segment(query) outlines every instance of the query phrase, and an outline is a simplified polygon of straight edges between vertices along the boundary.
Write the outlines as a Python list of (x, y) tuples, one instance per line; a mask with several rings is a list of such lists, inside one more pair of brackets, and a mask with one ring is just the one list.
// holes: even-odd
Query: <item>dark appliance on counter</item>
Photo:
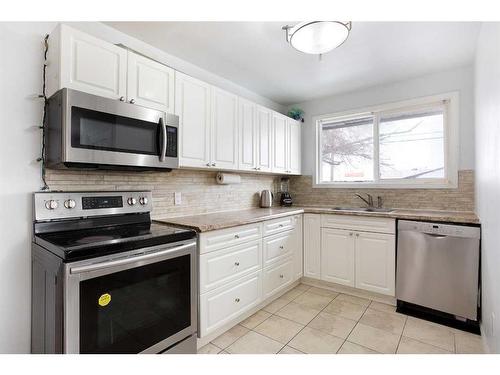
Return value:
[(42, 192), (34, 194), (34, 235), (32, 245), (32, 332), (31, 353), (196, 353), (197, 311), (197, 255), (196, 232), (155, 223), (150, 218), (152, 199), (150, 192), (140, 191), (114, 192)]
[(280, 183), (280, 205), (283, 206), (292, 206), (293, 202), (291, 195), (289, 192), (289, 178), (287, 177), (282, 177)]
[(115, 100), (65, 88), (55, 93), (48, 101), (46, 120), (44, 126), (44, 138), (46, 147), (45, 163), (48, 168), (66, 168), (119, 169), (148, 170), (178, 168), (178, 130), (179, 120), (178, 116), (118, 100)]

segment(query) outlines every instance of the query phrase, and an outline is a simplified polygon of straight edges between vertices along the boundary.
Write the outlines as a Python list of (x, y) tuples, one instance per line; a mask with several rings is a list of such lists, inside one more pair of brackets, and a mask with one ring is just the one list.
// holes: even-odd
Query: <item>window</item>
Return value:
[(457, 94), (449, 94), (444, 96), (422, 99), (412, 102), (399, 103), (345, 114), (322, 116), (316, 118), (318, 134), (316, 186), (343, 187), (349, 186), (362, 187), (447, 187), (456, 186), (456, 158), (457, 130), (453, 128), (457, 118), (451, 114), (456, 112)]

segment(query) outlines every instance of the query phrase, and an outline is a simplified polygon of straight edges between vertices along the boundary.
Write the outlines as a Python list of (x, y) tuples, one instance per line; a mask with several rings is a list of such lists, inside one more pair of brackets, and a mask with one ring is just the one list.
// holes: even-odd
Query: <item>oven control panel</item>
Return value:
[(119, 214), (139, 213), (150, 212), (152, 209), (152, 194), (148, 191), (129, 191), (125, 192), (40, 192), (34, 194), (34, 215), (35, 221), (44, 221), (65, 218), (86, 217)]

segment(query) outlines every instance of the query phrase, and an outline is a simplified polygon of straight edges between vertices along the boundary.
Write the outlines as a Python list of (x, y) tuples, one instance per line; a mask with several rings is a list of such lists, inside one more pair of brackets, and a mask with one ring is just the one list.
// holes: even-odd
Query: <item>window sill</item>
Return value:
[(340, 182), (336, 183), (314, 183), (313, 188), (349, 189), (456, 189), (458, 186), (457, 182), (450, 181), (446, 182), (433, 182), (411, 183), (396, 183), (392, 182), (388, 183), (375, 183), (369, 182), (365, 183), (361, 182), (348, 182), (344, 183)]

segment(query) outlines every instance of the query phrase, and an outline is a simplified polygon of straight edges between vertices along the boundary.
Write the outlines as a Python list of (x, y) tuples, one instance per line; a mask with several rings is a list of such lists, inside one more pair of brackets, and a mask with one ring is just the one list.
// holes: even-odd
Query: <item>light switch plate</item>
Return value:
[(182, 204), (182, 197), (181, 192), (174, 192), (174, 205), (178, 205)]

